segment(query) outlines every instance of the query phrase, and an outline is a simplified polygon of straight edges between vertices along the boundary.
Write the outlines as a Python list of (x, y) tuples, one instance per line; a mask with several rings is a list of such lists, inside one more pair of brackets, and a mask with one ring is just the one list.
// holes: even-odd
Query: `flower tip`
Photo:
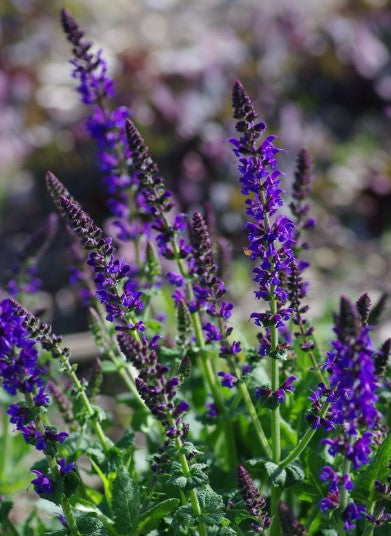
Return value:
[(68, 9), (64, 8), (62, 8), (60, 14), (60, 18), (63, 29), (66, 34), (70, 34), (77, 26), (76, 22), (70, 13)]

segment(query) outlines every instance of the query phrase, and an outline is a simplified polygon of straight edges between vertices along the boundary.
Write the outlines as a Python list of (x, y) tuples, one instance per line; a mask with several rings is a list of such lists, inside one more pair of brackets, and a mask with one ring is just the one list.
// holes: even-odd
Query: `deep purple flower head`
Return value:
[[(331, 404), (330, 411), (330, 418), (337, 425), (343, 425), (346, 435), (352, 437), (363, 434), (359, 441), (352, 442), (351, 438), (347, 438), (347, 443), (351, 446), (348, 454), (350, 459), (359, 467), (365, 458), (361, 453), (369, 448), (370, 439), (371, 435), (369, 431), (375, 427), (380, 417), (375, 405), (378, 399), (376, 392), (378, 385), (378, 379), (375, 372), (374, 355), (375, 351), (369, 335), (371, 329), (362, 325), (360, 316), (356, 306), (346, 298), (342, 298), (339, 313), (335, 317), (336, 324), (334, 330), (338, 338), (333, 343), (333, 349), (328, 354), (324, 367), (330, 375), (330, 392), (327, 397)], [(357, 450), (357, 458), (350, 449)]]
[(142, 332), (145, 328), (143, 323), (134, 322), (130, 319), (129, 312), (143, 309), (141, 298), (142, 294), (137, 285), (129, 276), (132, 268), (123, 259), (115, 257), (111, 238), (105, 236), (103, 232), (90, 217), (70, 195), (62, 184), (52, 174), (48, 174), (47, 180), (49, 192), (65, 221), (79, 239), (83, 247), (90, 252), (87, 263), (92, 268), (94, 275), (94, 282), (97, 288), (96, 294), (100, 302), (104, 305), (107, 315), (107, 319), (129, 329), (136, 329)]
[(101, 56), (103, 51), (98, 51), (95, 55), (90, 51), (92, 44), (84, 39), (83, 40), (84, 33), (78, 26), (76, 22), (67, 10), (63, 9), (61, 12), (61, 22), (68, 39), (73, 46), (73, 53), (75, 58), (72, 62), (74, 68), (73, 77), (79, 80), (78, 92), (81, 94), (83, 102), (88, 105), (97, 103), (106, 96), (113, 96), (114, 92), (113, 83), (107, 73), (107, 65)]
[(313, 179), (312, 174), (313, 163), (310, 155), (306, 149), (302, 148), (299, 152), (297, 158), (295, 175), (293, 185), (292, 201), (289, 205), (295, 220), (295, 239), (297, 243), (295, 246), (296, 252), (301, 248), (307, 249), (307, 244), (303, 243), (299, 244), (299, 238), (303, 230), (313, 227), (315, 223), (315, 219), (309, 216), (310, 204), (308, 201), (312, 188)]
[(294, 514), (289, 505), (283, 502), (279, 502), (278, 507), (279, 519), (280, 523), (284, 536), (307, 536), (308, 532), (304, 525), (301, 524)]
[(24, 326), (24, 318), (17, 309), (14, 302), (7, 298), (0, 303), (0, 376), (4, 389), (9, 393), (14, 395), (19, 391), (23, 393), (30, 393), (42, 386), (42, 371), (38, 365), (38, 355), (35, 341), (31, 339), (29, 332)]
[[(160, 337), (155, 337), (150, 340), (142, 337), (140, 341), (136, 340), (132, 335), (124, 331), (118, 333), (117, 338), (120, 348), (127, 360), (130, 361), (139, 372), (139, 376), (136, 379), (136, 386), (139, 393), (154, 416), (161, 421), (166, 430), (166, 436), (171, 437), (184, 436), (186, 428), (182, 421), (181, 415), (189, 409), (189, 404), (185, 401), (175, 402), (175, 398), (177, 393), (177, 388), (183, 377), (184, 368), (189, 369), (185, 364), (180, 373), (180, 377), (168, 377), (169, 368), (159, 362), (157, 350), (157, 342)], [(174, 428), (172, 425), (173, 418), (175, 423)]]
[[(342, 457), (349, 460), (353, 471), (370, 462), (375, 430), (379, 421), (379, 414), (376, 408), (378, 381), (376, 374), (374, 357), (375, 351), (370, 336), (370, 329), (366, 324), (369, 306), (367, 298), (363, 297), (354, 305), (347, 297), (341, 299), (339, 312), (334, 315), (336, 339), (332, 343), (333, 349), (328, 353), (324, 368), (330, 376), (330, 385), (319, 384), (316, 390), (311, 394), (310, 399), (314, 408), (307, 418), (313, 428), (322, 426), (330, 431), (334, 428), (336, 434), (331, 434), (321, 441), (327, 445), (329, 454), (334, 457)], [(322, 469), (320, 479), (329, 483), (330, 494), (320, 503), (321, 509), (333, 508), (330, 493), (339, 494), (342, 487), (350, 491), (354, 485), (350, 474), (339, 474), (332, 468), (327, 466)], [(366, 509), (351, 502), (342, 513), (345, 530), (355, 529), (355, 521), (360, 518)], [(319, 413), (322, 401), (329, 402), (329, 410), (325, 418), (320, 418)]]
[[(252, 101), (239, 81), (236, 81), (233, 87), (232, 99), (235, 119), (239, 119), (235, 128), (241, 136), (230, 140), (234, 147), (233, 151), (239, 162), (240, 181), (242, 186), (242, 193), (246, 198), (246, 213), (250, 218), (244, 227), (249, 241), (245, 253), (258, 264), (253, 270), (254, 279), (258, 287), (255, 296), (268, 302), (273, 295), (277, 301), (277, 314), (260, 314), (252, 315), (256, 323), (262, 327), (282, 326), (290, 316), (290, 311), (285, 307), (288, 297), (284, 283), (286, 276), (291, 270), (290, 265), (293, 258), (294, 226), (293, 221), (278, 212), (283, 204), (280, 185), (280, 174), (276, 157), (280, 150), (274, 146), (274, 136), (269, 136), (259, 141), (266, 124), (256, 121), (257, 117)], [(270, 337), (266, 329), (266, 337)]]
[(247, 509), (251, 515), (256, 518), (256, 522), (252, 524), (252, 528), (257, 532), (261, 532), (265, 529), (270, 526), (272, 521), (265, 511), (266, 503), (265, 499), (261, 496), (250, 475), (242, 465), (239, 464), (237, 474), (238, 486)]
[(50, 245), (57, 231), (57, 223), (58, 221), (56, 213), (51, 213), (42, 225), (32, 234), (27, 242), (18, 254), (17, 260), (11, 269), (11, 279), (8, 284), (7, 289), (11, 296), (16, 296), (20, 293), (34, 294), (41, 286), (41, 281), (37, 276), (38, 268), (38, 264), (41, 259)]

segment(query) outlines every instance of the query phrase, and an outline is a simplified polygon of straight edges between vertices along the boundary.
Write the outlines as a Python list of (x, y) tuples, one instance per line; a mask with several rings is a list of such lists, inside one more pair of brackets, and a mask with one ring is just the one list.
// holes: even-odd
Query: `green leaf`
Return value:
[(13, 505), (12, 501), (8, 500), (1, 500), (0, 498), (0, 522), (4, 524), (7, 519), (8, 519), (8, 515), (11, 510)]
[(334, 528), (327, 528), (322, 530), (321, 529), (322, 536), (339, 536)]
[(352, 492), (352, 497), (367, 505), (367, 507), (371, 506), (374, 500), (374, 486), (375, 480), (379, 480), (384, 481), (385, 476), (389, 474), (388, 466), (391, 456), (391, 436), (388, 436), (378, 449), (374, 458), (365, 471), (360, 476), (355, 484), (355, 487)]
[(184, 476), (175, 476), (177, 477), (170, 478), (168, 481), (169, 484), (173, 486), (181, 488), (185, 488), (187, 484), (187, 478)]
[(327, 463), (322, 453), (312, 448), (308, 448), (304, 456), (305, 464), (307, 471), (308, 480), (312, 487), (317, 491), (317, 495), (315, 500), (320, 500), (324, 496), (324, 492), (319, 476), (321, 470)]
[(295, 495), (299, 501), (309, 502), (309, 503), (313, 504), (317, 503), (320, 499), (319, 491), (317, 487), (309, 484), (300, 482), (294, 485), (292, 489)]
[(289, 464), (286, 468), (287, 476), (285, 485), (288, 486), (293, 484), (296, 482), (301, 482), (305, 480), (306, 475), (304, 469), (298, 460), (297, 460)]
[(63, 480), (63, 485), (64, 495), (69, 498), (77, 492), (80, 483), (80, 479), (76, 471), (72, 471), (64, 475)]
[(285, 469), (281, 469), (278, 465), (272, 462), (269, 461), (264, 464), (264, 466), (267, 474), (271, 481), (274, 486), (284, 486), (287, 477), (287, 473)]
[(105, 360), (103, 361), (102, 362), (102, 372), (105, 374), (112, 374), (118, 372), (118, 368), (117, 367), (112, 361)]
[(115, 445), (118, 448), (125, 451), (134, 446), (135, 434), (131, 432), (128, 430), (126, 430), (122, 437), (119, 439)]
[(180, 359), (182, 356), (182, 352), (180, 349), (173, 347), (175, 348), (165, 347), (163, 346), (159, 348), (159, 353), (162, 358), (169, 359), (176, 359), (174, 358)]
[(140, 511), (140, 502), (139, 489), (135, 481), (130, 476), (125, 468), (121, 467), (117, 476), (113, 482), (112, 489), (112, 500), (111, 504), (114, 517), (115, 527), (118, 534), (128, 536), (131, 532), (137, 521)]
[(77, 524), (79, 530), (82, 536), (108, 536), (108, 533), (105, 527), (101, 521), (97, 519), (95, 515), (84, 515), (78, 519)]
[(140, 516), (139, 521), (137, 525), (136, 532), (140, 532), (142, 531), (146, 533), (158, 527), (159, 524), (162, 518), (172, 513), (178, 506), (180, 502), (179, 499), (174, 498), (170, 498), (165, 500), (151, 508)]
[(144, 321), (145, 326), (153, 333), (155, 334), (161, 332), (163, 326), (162, 323), (156, 320), (151, 319), (149, 320)]

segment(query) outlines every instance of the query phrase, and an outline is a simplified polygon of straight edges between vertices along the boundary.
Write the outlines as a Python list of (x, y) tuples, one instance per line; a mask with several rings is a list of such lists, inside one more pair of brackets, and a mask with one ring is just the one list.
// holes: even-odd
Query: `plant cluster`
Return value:
[[(243, 534), (300, 535), (386, 534), (389, 524), (391, 437), (387, 434), (390, 417), (388, 364), (390, 338), (377, 347), (372, 338), (387, 297), (383, 296), (374, 306), (366, 293), (354, 301), (342, 296), (334, 321), (334, 337), (326, 354), (318, 346), (305, 299), (308, 291), (303, 254), (309, 247), (306, 234), (315, 224), (309, 201), (312, 182), (312, 160), (304, 148), (298, 155), (291, 202), (286, 205), (275, 137), (266, 133), (266, 124), (259, 120), (253, 102), (240, 82), (233, 83), (232, 102), (237, 135), (230, 140), (238, 165), (239, 182), (247, 220), (243, 230), (248, 240), (244, 252), (251, 261), (257, 309), (251, 314), (254, 338), (243, 337), (232, 321), (234, 306), (228, 294), (235, 282), (228, 280), (205, 217), (198, 210), (190, 217), (176, 211), (175, 201), (127, 109), (110, 106), (115, 89), (101, 50), (96, 53), (71, 15), (64, 10), (61, 17), (64, 31), (73, 49), (73, 74), (82, 101), (90, 110), (85, 127), (98, 144), (98, 162), (104, 173), (103, 185), (113, 220), (114, 237), (99, 227), (52, 172), (47, 172), (47, 188), (56, 210), (20, 253), (7, 286), (8, 295), (0, 302), (0, 377), (9, 402), (3, 427), (0, 480), (3, 485), (10, 437), (8, 418), (14, 434), (43, 455), (32, 467), (34, 492), (53, 505), (47, 520), (33, 512), (23, 524), (13, 523), (12, 503), (5, 495), (0, 498), (0, 521), (6, 535), (115, 536), (172, 534), (225, 535)], [(29, 312), (24, 306), (25, 297), (39, 289), (38, 263), (56, 232), (57, 218), (64, 224), (76, 253), (70, 281), (79, 288), (100, 357), (95, 362), (89, 379), (81, 378), (61, 338), (40, 317), (44, 311)], [(121, 437), (113, 437), (110, 413), (99, 405), (103, 377), (116, 374), (123, 387), (115, 401), (128, 405), (130, 417)], [(175, 337), (170, 333), (173, 322), (177, 325)]]

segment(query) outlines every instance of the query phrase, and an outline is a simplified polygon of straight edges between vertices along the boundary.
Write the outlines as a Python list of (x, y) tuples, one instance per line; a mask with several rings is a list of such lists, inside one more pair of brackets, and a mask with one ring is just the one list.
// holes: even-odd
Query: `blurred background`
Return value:
[[(229, 141), (234, 131), (230, 96), (233, 79), (240, 78), (256, 102), (258, 111), (285, 151), (279, 160), (286, 175), (285, 189), (290, 191), (297, 151), (304, 145), (311, 153), (315, 163), (314, 212), (319, 224), (311, 236), (312, 312), (319, 316), (337, 303), (340, 292), (356, 297), (367, 289), (374, 298), (389, 287), (391, 254), (391, 4), (385, 0), (198, 0), (194, 2), (174, 0), (80, 0), (76, 1), (6, 0), (0, 1), (0, 269), (2, 285), (21, 245), (52, 209), (44, 188), (44, 172), (51, 168), (100, 224), (109, 217), (94, 144), (88, 137), (83, 123), (88, 111), (80, 102), (71, 74), (70, 47), (60, 29), (59, 10), (67, 6), (96, 46), (103, 49), (117, 88), (115, 103), (129, 105), (137, 124), (185, 213), (197, 207), (212, 207), (219, 233), (233, 241), (235, 256), (243, 258), (235, 266), (237, 288), (232, 289), (244, 311), (248, 306), (248, 266), (241, 250), (244, 245), (242, 233), (243, 207)], [(69, 288), (64, 234), (60, 233), (40, 265), (42, 303), (52, 308), (56, 329), (66, 334), (81, 331), (87, 327), (73, 291)]]

